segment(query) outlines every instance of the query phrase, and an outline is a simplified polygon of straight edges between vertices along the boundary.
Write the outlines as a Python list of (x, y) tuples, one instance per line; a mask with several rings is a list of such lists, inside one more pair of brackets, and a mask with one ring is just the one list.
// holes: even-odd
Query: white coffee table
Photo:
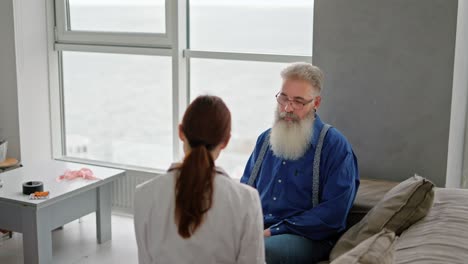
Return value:
[[(42, 263), (51, 263), (52, 257), (52, 246), (51, 231), (85, 215), (96, 211), (97, 242), (102, 243), (111, 239), (111, 216), (112, 182), (125, 175), (125, 171), (121, 170), (59, 161), (50, 161), (50, 162), (29, 166), (25, 164), (23, 167), (0, 174), (0, 178), (3, 182), (3, 186), (0, 190), (0, 228), (23, 233), (23, 243), (24, 263), (31, 264)], [(29, 200), (27, 195), (22, 195), (22, 183), (28, 181), (42, 181), (44, 185), (44, 191), (50, 191), (49, 200)], [(91, 169), (100, 180), (89, 180), (79, 179), (57, 182), (56, 178), (63, 173), (66, 169), (77, 170), (84, 167)]]

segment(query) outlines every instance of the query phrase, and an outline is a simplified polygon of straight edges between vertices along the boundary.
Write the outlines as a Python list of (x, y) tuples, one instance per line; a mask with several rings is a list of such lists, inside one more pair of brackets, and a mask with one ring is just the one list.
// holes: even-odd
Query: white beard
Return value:
[[(275, 121), (271, 130), (270, 141), (270, 145), (275, 156), (288, 160), (297, 160), (303, 156), (310, 146), (313, 134), (313, 126), (315, 118), (313, 110), (305, 118), (301, 120), (294, 114), (280, 113), (276, 109), (275, 116)], [(286, 115), (294, 120), (288, 122), (283, 119)]]

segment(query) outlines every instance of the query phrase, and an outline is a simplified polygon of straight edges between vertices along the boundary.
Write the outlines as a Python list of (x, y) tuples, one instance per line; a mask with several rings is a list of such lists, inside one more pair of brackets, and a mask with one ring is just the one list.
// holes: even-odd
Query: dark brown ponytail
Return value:
[(177, 178), (176, 185), (176, 202), (175, 217), (178, 228), (178, 232), (183, 238), (187, 238), (191, 237), (203, 221), (204, 216), (212, 206), (212, 200), (214, 188), (213, 184), (215, 173), (215, 166), (213, 158), (210, 153), (211, 150), (229, 139), (231, 127), (231, 116), (227, 107), (219, 97), (213, 96), (200, 96), (193, 101), (187, 109), (184, 115), (181, 126), (183, 132), (189, 143), (191, 150), (186, 155), (180, 168), (180, 172)]

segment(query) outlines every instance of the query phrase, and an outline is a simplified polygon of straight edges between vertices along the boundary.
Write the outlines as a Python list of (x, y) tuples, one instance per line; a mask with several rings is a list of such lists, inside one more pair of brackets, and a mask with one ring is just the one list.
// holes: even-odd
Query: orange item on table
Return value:
[(49, 195), (49, 191), (45, 191), (43, 192), (34, 192), (34, 196), (39, 197), (45, 197)]

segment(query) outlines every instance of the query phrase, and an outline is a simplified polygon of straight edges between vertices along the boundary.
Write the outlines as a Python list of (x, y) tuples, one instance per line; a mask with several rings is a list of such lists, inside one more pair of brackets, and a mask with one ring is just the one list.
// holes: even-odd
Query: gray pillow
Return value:
[(380, 232), (385, 228), (399, 235), (410, 226), (425, 216), (432, 206), (434, 197), (433, 183), (426, 179), (416, 175), (399, 184), (390, 190), (369, 212), (361, 221), (349, 229), (339, 240), (333, 249), (330, 255), (330, 260), (334, 260), (343, 254), (347, 252), (368, 238)]
[(382, 231), (367, 239), (362, 242), (351, 250), (334, 260), (331, 264), (394, 264), (394, 257), (396, 237), (394, 232), (387, 229), (383, 229)]

